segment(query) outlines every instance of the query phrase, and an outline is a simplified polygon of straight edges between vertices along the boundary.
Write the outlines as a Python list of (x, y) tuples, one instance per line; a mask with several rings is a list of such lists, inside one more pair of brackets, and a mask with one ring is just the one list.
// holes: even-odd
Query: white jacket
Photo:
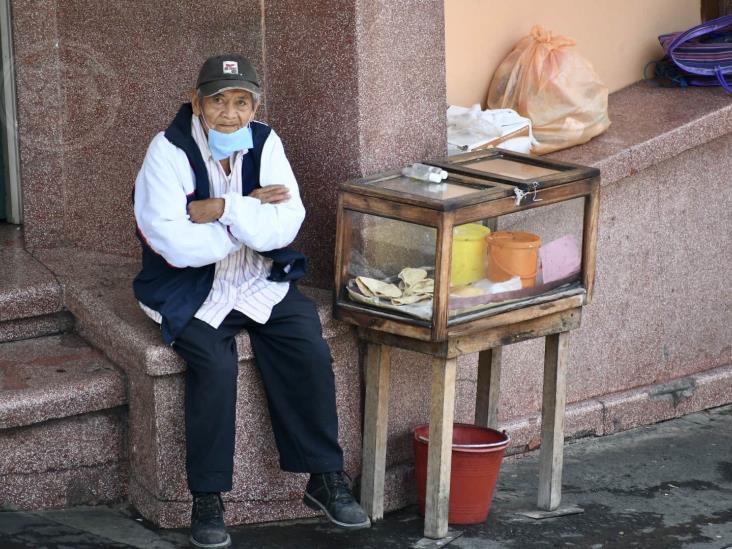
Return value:
[(217, 222), (200, 224), (190, 221), (187, 211), (188, 198), (195, 190), (194, 174), (185, 153), (168, 141), (162, 132), (155, 136), (150, 145), (135, 184), (135, 216), (139, 231), (150, 247), (174, 267), (198, 267), (215, 263), (245, 245), (260, 252), (281, 248), (290, 244), (296, 236), (305, 217), (305, 212), (294, 175), (287, 159), (280, 137), (272, 129), (263, 147), (260, 169), (260, 183), (262, 187), (275, 184), (286, 185), (290, 191), (290, 200), (280, 204), (263, 204), (257, 199), (230, 193), (224, 196), (225, 208), (223, 215)]

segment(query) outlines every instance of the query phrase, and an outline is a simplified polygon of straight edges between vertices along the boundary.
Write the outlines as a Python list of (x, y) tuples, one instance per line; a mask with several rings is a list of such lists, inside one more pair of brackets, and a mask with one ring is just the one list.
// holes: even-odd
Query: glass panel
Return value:
[(351, 246), (346, 267), (347, 272), (345, 294), (353, 302), (428, 321), (432, 320), (432, 302), (435, 262), (436, 228), (350, 211), (351, 219)]
[(523, 180), (534, 179), (550, 175), (561, 173), (560, 171), (550, 169), (503, 158), (496, 158), (474, 162), (469, 162), (464, 164), (465, 166), (475, 170), (484, 171), (491, 174), (495, 174)]
[(495, 312), (555, 298), (557, 293), (582, 291), (577, 284), (581, 277), (581, 251), (583, 232), (584, 198), (578, 198), (569, 201), (499, 217), (496, 222), (497, 230), (488, 232), (488, 222), (456, 226), (453, 238), (449, 307), (450, 323), (462, 321), (488, 311)]
[(469, 194), (481, 192), (481, 189), (452, 183), (432, 183), (406, 177), (397, 177), (376, 182), (370, 184), (374, 186), (436, 200), (446, 200)]

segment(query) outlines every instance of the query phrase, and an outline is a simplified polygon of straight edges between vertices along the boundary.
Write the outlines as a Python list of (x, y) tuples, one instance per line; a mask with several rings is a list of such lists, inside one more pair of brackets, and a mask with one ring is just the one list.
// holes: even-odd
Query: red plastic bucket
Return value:
[[(491, 429), (468, 424), (454, 423), (453, 430), (452, 459), (448, 522), (455, 524), (474, 524), (484, 522), (489, 512), (495, 487), (504, 453), (510, 439), (506, 433)], [(424, 516), (425, 506), (429, 433), (429, 425), (415, 427), (413, 441), (415, 452), (415, 468), (419, 513)]]

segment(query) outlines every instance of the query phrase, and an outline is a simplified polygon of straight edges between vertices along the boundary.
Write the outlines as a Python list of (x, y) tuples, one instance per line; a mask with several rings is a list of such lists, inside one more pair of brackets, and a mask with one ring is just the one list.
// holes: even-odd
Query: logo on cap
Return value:
[(235, 61), (224, 61), (223, 64), (223, 73), (226, 74), (238, 74), (238, 63)]

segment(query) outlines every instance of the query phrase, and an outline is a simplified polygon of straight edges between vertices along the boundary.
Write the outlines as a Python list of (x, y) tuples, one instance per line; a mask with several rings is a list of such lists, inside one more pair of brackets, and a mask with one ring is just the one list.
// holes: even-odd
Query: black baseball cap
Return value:
[(231, 88), (243, 89), (256, 94), (261, 94), (261, 85), (255, 69), (251, 63), (243, 56), (235, 54), (227, 54), (208, 58), (201, 67), (195, 87), (202, 96), (211, 96), (224, 89)]

